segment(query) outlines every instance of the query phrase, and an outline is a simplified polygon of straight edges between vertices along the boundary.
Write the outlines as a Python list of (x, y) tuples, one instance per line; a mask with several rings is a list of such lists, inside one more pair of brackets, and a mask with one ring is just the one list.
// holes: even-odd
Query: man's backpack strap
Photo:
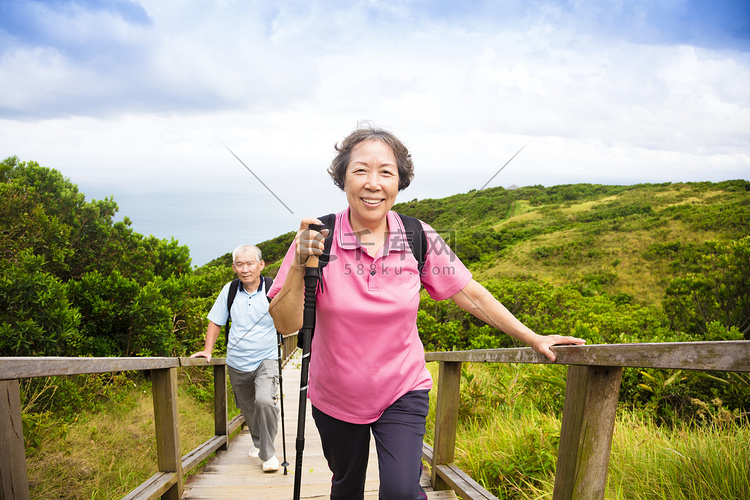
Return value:
[(227, 307), (228, 315), (224, 330), (225, 336), (225, 342), (228, 349), (228, 340), (231, 318), (231, 307), (235, 299), (236, 295), (238, 291), (240, 280), (237, 278), (231, 282), (228, 292), (227, 299)]
[(268, 293), (274, 281), (273, 278), (269, 277), (265, 277), (264, 279), (265, 283), (265, 292), (269, 303), (272, 301), (272, 297), (268, 297)]

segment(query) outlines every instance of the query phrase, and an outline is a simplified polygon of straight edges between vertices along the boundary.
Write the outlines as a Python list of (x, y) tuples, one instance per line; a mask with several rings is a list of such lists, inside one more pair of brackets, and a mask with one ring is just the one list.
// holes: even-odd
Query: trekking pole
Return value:
[[(303, 347), (301, 371), (299, 403), (297, 435), (296, 442), (296, 457), (294, 491), (294, 500), (300, 500), (300, 494), (302, 474), (302, 463), (303, 457), (307, 394), (308, 384), (311, 340), (315, 325), (316, 290), (320, 276), (320, 271), (318, 267), (318, 256), (309, 256), (305, 266), (305, 275), (304, 280), (305, 286), (303, 320), (303, 326), (300, 332)], [(324, 226), (311, 224), (308, 229), (320, 232)]]
[(284, 400), (283, 387), (282, 364), (282, 351), (283, 337), (279, 332), (278, 337), (278, 348), (279, 380), (279, 391), (281, 402), (281, 419), (282, 435), (283, 457), (283, 463), (281, 464), (284, 469), (283, 475), (287, 475), (289, 463), (287, 462), (284, 415)]

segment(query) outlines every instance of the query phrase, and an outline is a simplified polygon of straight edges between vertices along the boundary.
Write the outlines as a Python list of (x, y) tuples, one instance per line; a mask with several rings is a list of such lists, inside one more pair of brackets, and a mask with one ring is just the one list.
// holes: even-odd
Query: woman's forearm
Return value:
[(460, 307), (486, 323), (533, 348), (539, 336), (520, 321), (488, 291), (480, 284), (472, 279), (465, 288), (450, 298)]
[(450, 298), (459, 306), (476, 317), (516, 339), (523, 342), (553, 362), (556, 360), (556, 355), (550, 348), (556, 345), (585, 345), (585, 340), (576, 337), (556, 335), (540, 335), (534, 332), (519, 320), (480, 284), (473, 279), (461, 290)]
[(275, 328), (283, 335), (288, 335), (296, 332), (302, 328), (303, 322), (304, 294), (304, 268), (300, 268), (292, 264), (289, 269), (284, 284), (279, 292), (272, 300), (269, 307), (269, 312), (274, 321)]

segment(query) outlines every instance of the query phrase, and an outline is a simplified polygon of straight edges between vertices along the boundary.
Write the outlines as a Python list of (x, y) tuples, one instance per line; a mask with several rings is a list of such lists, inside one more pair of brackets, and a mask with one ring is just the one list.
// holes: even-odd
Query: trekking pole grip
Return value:
[[(314, 255), (310, 255), (305, 263), (305, 267), (310, 268), (314, 268), (318, 267), (319, 261), (319, 257)], [(320, 232), (324, 229), (325, 226), (318, 224), (310, 224), (308, 227), (309, 230)]]

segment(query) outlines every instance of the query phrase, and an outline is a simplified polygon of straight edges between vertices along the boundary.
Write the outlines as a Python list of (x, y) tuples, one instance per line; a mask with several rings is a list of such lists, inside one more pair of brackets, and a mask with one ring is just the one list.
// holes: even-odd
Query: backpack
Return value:
[[(235, 299), (238, 289), (240, 281), (238, 277), (231, 282), (227, 298), (228, 319), (225, 325), (225, 338), (227, 349), (229, 345), (228, 340), (231, 318), (231, 307)], [(265, 290), (267, 295), (273, 283), (273, 278), (260, 276), (265, 282)], [(272, 299), (268, 296), (267, 298), (270, 304)]]
[[(427, 248), (427, 238), (421, 222), (416, 218), (398, 213), (395, 214), (401, 219), (410, 249), (418, 264), (418, 270), (421, 276), (425, 264)], [(328, 263), (330, 259), (330, 254), (335, 226), (336, 218), (336, 214), (332, 213), (318, 218), (325, 228), (329, 229), (329, 233), (324, 242), (324, 248), (323, 253), (319, 258), (319, 263), (318, 267), (321, 271)], [(303, 347), (302, 337), (298, 335), (298, 346), (301, 350)]]
[[(398, 213), (396, 214), (402, 222), (410, 249), (418, 264), (418, 270), (421, 276), (425, 263), (427, 248), (427, 239), (421, 222), (416, 218)], [(324, 248), (323, 253), (319, 259), (319, 269), (323, 269), (328, 263), (330, 259), (330, 252), (332, 244), (336, 218), (336, 214), (329, 214), (319, 218), (325, 228), (329, 229), (329, 233), (324, 242)]]

